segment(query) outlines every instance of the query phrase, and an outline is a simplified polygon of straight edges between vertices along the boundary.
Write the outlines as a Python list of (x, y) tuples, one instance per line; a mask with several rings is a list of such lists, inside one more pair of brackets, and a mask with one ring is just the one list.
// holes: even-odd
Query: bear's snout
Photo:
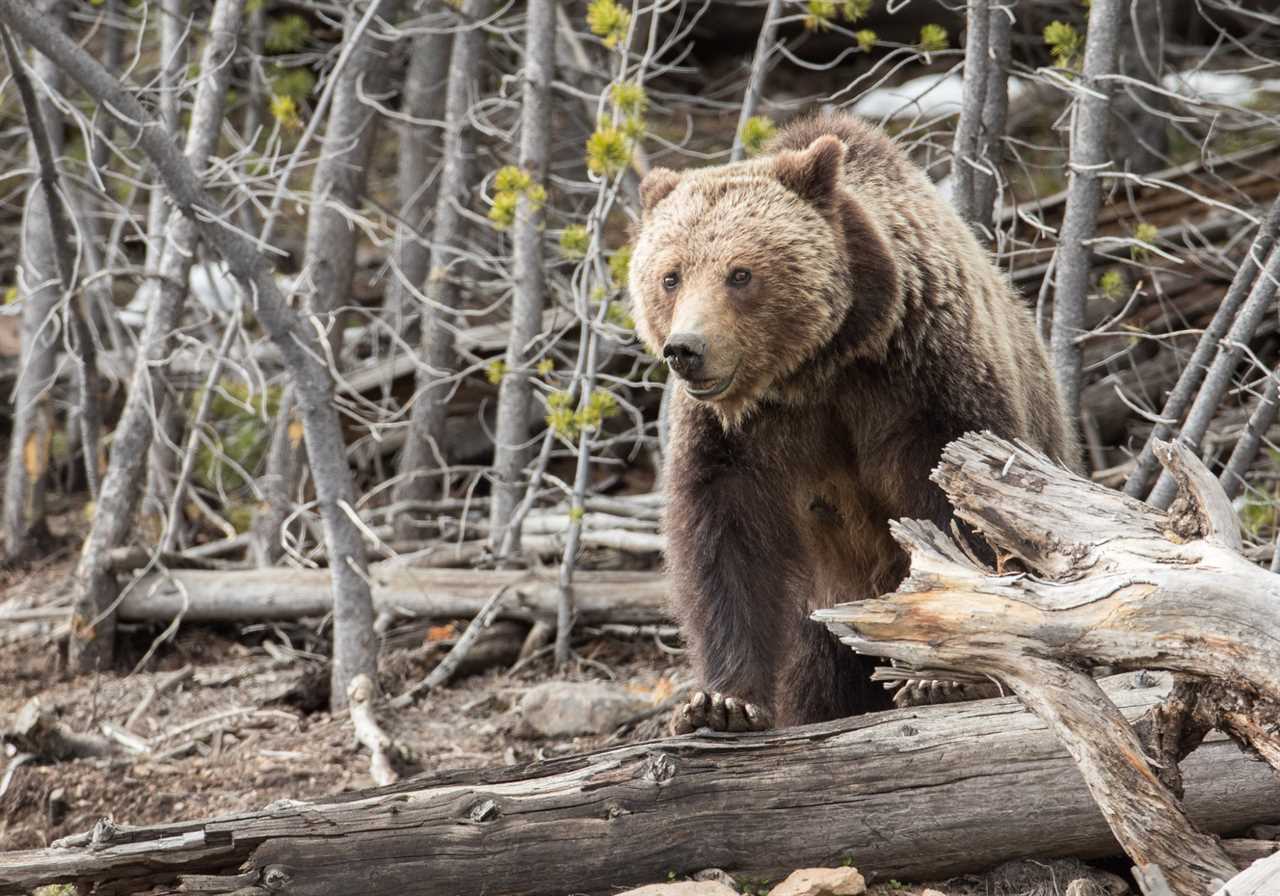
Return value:
[(703, 337), (690, 333), (676, 333), (669, 337), (663, 347), (662, 355), (673, 371), (686, 379), (695, 377), (702, 369), (707, 349), (706, 341)]

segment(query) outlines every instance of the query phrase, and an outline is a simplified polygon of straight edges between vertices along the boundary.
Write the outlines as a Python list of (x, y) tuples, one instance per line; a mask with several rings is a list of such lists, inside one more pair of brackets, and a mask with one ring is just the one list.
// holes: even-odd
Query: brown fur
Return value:
[[(778, 136), (768, 154), (752, 161), (685, 173), (656, 170), (642, 184), (643, 212), (631, 265), (630, 291), (641, 337), (657, 353), (675, 327), (706, 336), (705, 377), (730, 384), (722, 395), (701, 402), (679, 387), (673, 395), (671, 445), (666, 473), (668, 565), (679, 615), (706, 687), (770, 708), (784, 724), (816, 721), (885, 706), (885, 693), (867, 680), (869, 663), (841, 646), (806, 615), (813, 607), (890, 592), (905, 572), (905, 557), (889, 536), (888, 521), (899, 516), (948, 523), (952, 510), (928, 476), (946, 443), (968, 431), (987, 429), (1034, 444), (1074, 466), (1077, 451), (1030, 316), (976, 239), (924, 176), (881, 131), (848, 116), (819, 116), (791, 125)], [(727, 272), (742, 267), (753, 273), (747, 286), (730, 285)], [(680, 275), (676, 290), (661, 285), (669, 271)]]

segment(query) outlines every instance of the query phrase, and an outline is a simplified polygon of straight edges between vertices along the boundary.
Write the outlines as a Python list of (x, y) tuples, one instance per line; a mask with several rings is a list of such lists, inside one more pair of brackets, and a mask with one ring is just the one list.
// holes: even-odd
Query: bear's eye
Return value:
[(729, 282), (735, 286), (743, 286), (750, 282), (752, 276), (751, 271), (745, 268), (735, 268), (730, 273)]
[(679, 285), (680, 279), (679, 274), (673, 272), (665, 274), (662, 280), (662, 284), (665, 290), (672, 291)]

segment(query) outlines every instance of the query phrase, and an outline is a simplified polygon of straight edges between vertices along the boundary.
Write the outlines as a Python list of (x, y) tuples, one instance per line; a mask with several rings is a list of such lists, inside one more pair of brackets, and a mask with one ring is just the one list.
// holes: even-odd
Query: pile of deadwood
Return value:
[[(894, 534), (911, 555), (911, 573), (896, 593), (818, 613), (847, 644), (939, 678), (990, 677), (1014, 696), (953, 705), (904, 709), (812, 726), (746, 735), (696, 734), (515, 767), (450, 773), (310, 802), (282, 802), (235, 816), (133, 828), (107, 823), (43, 850), (0, 854), (0, 893), (24, 893), (44, 883), (67, 882), (96, 893), (351, 894), (357, 892), (515, 894), (599, 893), (714, 866), (772, 878), (798, 866), (850, 862), (877, 878), (937, 878), (1021, 857), (1098, 856), (1125, 849), (1147, 894), (1259, 896), (1280, 892), (1280, 860), (1274, 840), (1220, 840), (1216, 835), (1280, 820), (1280, 635), (1280, 578), (1243, 558), (1235, 516), (1217, 482), (1191, 453), (1161, 445), (1160, 460), (1179, 482), (1179, 495), (1167, 514), (1072, 474), (1032, 451), (984, 433), (950, 444), (935, 475), (964, 520), (996, 549), (995, 570), (976, 560), (965, 541), (918, 521), (897, 522)], [(510, 612), (536, 614), (548, 598), (535, 576), (515, 584)], [(646, 614), (649, 598), (623, 578), (615, 584)]]

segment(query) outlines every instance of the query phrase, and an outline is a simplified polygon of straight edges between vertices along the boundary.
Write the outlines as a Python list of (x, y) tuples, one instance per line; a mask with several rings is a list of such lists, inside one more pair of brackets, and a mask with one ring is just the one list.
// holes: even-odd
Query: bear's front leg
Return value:
[(747, 448), (715, 427), (706, 427), (697, 439), (684, 433), (667, 469), (667, 569), (672, 585), (675, 608), (700, 680), (700, 689), (672, 716), (672, 732), (683, 733), (705, 726), (720, 731), (760, 731), (772, 725), (776, 691), (783, 658), (794, 649), (801, 609), (788, 587), (798, 579), (801, 549), (778, 467), (754, 459)]

